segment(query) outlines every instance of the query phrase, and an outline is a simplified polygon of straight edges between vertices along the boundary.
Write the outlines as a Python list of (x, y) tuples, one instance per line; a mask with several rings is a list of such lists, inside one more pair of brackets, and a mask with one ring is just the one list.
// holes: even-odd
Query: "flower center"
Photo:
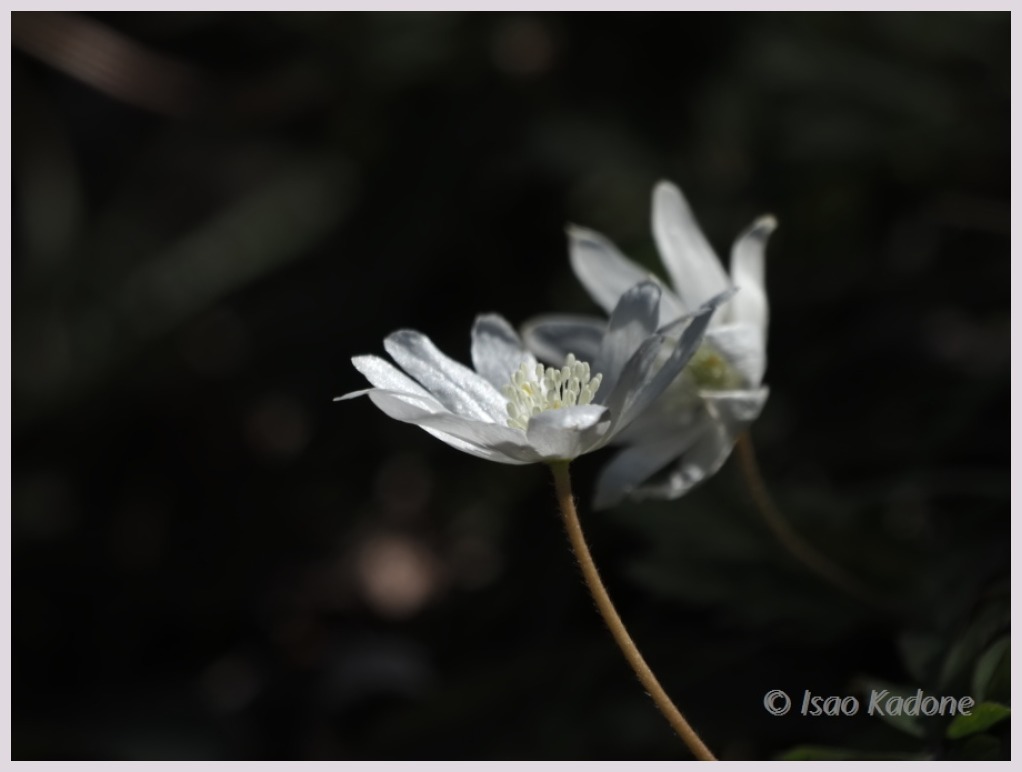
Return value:
[(602, 381), (602, 374), (596, 374), (591, 377), (590, 366), (587, 362), (577, 361), (574, 355), (569, 353), (564, 366), (558, 369), (537, 364), (533, 366), (523, 362), (502, 391), (509, 400), (506, 407), (509, 418), (507, 422), (509, 427), (525, 430), (531, 417), (545, 411), (569, 406), (590, 404)]
[(697, 386), (702, 389), (717, 390), (729, 390), (741, 387), (741, 380), (721, 355), (705, 344), (700, 346), (692, 357), (686, 368), (691, 374)]
[(681, 415), (699, 408), (702, 402), (699, 391), (724, 391), (744, 388), (744, 382), (740, 374), (716, 351), (704, 343), (697, 350), (682, 371), (667, 388), (659, 399), (660, 407), (670, 413)]

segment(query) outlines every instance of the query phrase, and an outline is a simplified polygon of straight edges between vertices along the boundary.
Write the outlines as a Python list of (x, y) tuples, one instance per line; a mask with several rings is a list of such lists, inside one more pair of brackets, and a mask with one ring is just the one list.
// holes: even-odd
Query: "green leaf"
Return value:
[(824, 746), (805, 745), (792, 748), (775, 759), (781, 761), (831, 761), (854, 760), (924, 760), (930, 758), (928, 754), (922, 754), (871, 752), (854, 749)]
[(993, 643), (983, 654), (977, 662), (974, 670), (972, 682), (973, 696), (978, 700), (988, 700), (995, 701), (1000, 699), (1007, 700), (1010, 693), (1010, 636), (1004, 636)]
[(969, 666), (980, 658), (981, 652), (985, 651), (992, 640), (1010, 625), (1010, 606), (1007, 598), (997, 597), (988, 601), (980, 610), (970, 625), (951, 647), (944, 661), (939, 680), (939, 687), (945, 690), (953, 686), (961, 676), (960, 684), (965, 685), (964, 677), (969, 671)]
[(1009, 716), (1011, 712), (1007, 706), (991, 702), (983, 702), (975, 706), (970, 715), (960, 715), (955, 718), (948, 727), (946, 734), (949, 739), (956, 740), (985, 731)]

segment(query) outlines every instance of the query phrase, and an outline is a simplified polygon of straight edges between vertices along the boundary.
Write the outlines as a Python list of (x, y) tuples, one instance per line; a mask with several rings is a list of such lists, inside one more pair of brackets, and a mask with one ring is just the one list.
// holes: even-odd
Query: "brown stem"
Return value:
[(791, 555), (812, 571), (853, 597), (872, 606), (881, 605), (873, 595), (855, 579), (819, 552), (796, 532), (785, 518), (770, 496), (762, 476), (749, 433), (743, 431), (736, 443), (737, 455), (747, 484), (758, 511), (773, 534)]
[(568, 462), (550, 463), (555, 482), (556, 491), (566, 530), (574, 553), (582, 570), (583, 576), (600, 613), (623, 654), (660, 711), (698, 760), (717, 761), (715, 757), (670, 699), (641, 655), (617, 613), (603, 584), (585, 541), (573, 499)]

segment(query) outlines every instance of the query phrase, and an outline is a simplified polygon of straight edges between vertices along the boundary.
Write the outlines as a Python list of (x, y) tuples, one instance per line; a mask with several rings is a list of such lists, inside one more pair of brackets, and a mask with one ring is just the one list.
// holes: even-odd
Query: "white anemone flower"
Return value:
[(655, 283), (645, 282), (629, 288), (612, 307), (609, 321), (600, 324), (587, 359), (581, 362), (568, 353), (561, 368), (543, 367), (525, 347), (511, 325), (498, 314), (479, 315), (472, 329), (472, 369), (447, 357), (423, 334), (410, 330), (397, 331), (384, 339), (384, 347), (401, 369), (372, 354), (353, 357), (352, 362), (373, 386), (341, 396), (340, 400), (366, 395), (389, 417), (419, 426), (452, 447), (475, 456), (506, 464), (567, 461), (602, 447), (646, 410), (677, 376), (699, 346), (713, 310), (728, 294), (713, 299), (668, 330), (658, 331), (661, 290)]
[[(734, 286), (740, 291), (713, 312), (704, 340), (681, 374), (659, 398), (615, 440), (625, 446), (600, 473), (594, 505), (603, 509), (628, 498), (677, 498), (721, 468), (737, 438), (759, 414), (769, 393), (762, 383), (766, 362), (768, 305), (764, 282), (765, 245), (777, 222), (772, 216), (760, 217), (738, 236), (731, 250), (730, 278), (708, 243), (680, 189), (668, 182), (658, 182), (653, 193), (652, 225), (655, 241), (674, 289), (625, 256), (607, 239), (592, 229), (569, 227), (571, 266), (595, 302), (609, 312), (628, 289), (639, 282), (652, 281), (662, 288), (659, 325), (663, 330), (720, 292)], [(603, 321), (595, 317), (554, 315), (536, 318), (525, 325), (522, 335), (532, 351), (554, 363), (558, 362), (569, 348), (579, 357), (590, 356)]]

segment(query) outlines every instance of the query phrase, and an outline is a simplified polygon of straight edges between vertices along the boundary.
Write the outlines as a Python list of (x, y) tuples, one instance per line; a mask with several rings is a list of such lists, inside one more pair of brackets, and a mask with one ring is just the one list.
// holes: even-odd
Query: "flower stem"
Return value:
[(839, 588), (852, 597), (871, 606), (883, 606), (868, 589), (818, 551), (798, 534), (785, 518), (770, 496), (761, 473), (749, 433), (744, 431), (737, 439), (736, 446), (739, 460), (747, 485), (758, 510), (769, 529), (787, 551), (807, 568)]
[(717, 760), (670, 699), (641, 655), (613, 605), (586, 544), (573, 499), (568, 461), (550, 463), (555, 482), (556, 491), (567, 534), (586, 583), (601, 615), (626, 659), (660, 711), (697, 759), (705, 761)]

